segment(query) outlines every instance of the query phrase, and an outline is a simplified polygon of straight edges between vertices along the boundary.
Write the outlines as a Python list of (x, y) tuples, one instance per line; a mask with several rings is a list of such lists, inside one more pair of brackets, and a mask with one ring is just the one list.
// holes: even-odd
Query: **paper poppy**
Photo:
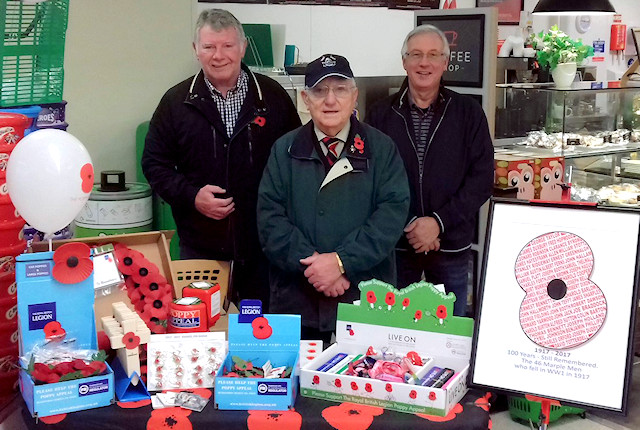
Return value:
[(254, 120), (253, 123), (254, 123), (260, 127), (262, 127), (266, 124), (266, 120), (265, 118), (261, 116), (257, 116)]
[(140, 300), (139, 300), (134, 303), (132, 302), (134, 305), (134, 310), (139, 314), (143, 312), (144, 312), (144, 308), (147, 304), (148, 303), (144, 301), (144, 296), (140, 296)]
[(248, 430), (271, 430), (275, 428), (282, 430), (300, 430), (302, 423), (302, 416), (297, 412), (292, 410), (282, 411), (248, 410), (247, 426)]
[(159, 270), (156, 265), (145, 258), (134, 260), (132, 267), (132, 271), (131, 275), (135, 283), (141, 284), (148, 277), (150, 277), (154, 274), (158, 274)]
[(43, 329), (45, 335), (45, 339), (50, 340), (61, 340), (65, 338), (66, 332), (58, 321), (51, 321), (45, 325)]
[(166, 278), (159, 273), (152, 273), (144, 278), (139, 285), (141, 292), (144, 296), (153, 296), (154, 299), (159, 297), (165, 294), (159, 294), (165, 292), (167, 283)]
[(269, 324), (267, 318), (263, 317), (259, 317), (252, 320), (253, 334), (255, 338), (263, 340), (268, 338), (272, 335), (273, 331), (272, 327)]
[(74, 284), (79, 283), (87, 279), (93, 271), (93, 264), (90, 258), (91, 250), (86, 244), (74, 242), (62, 245), (53, 254), (54, 266), (52, 272), (53, 277), (59, 282), (65, 284)]
[(446, 306), (442, 305), (437, 306), (436, 315), (439, 319), (445, 319), (447, 316), (447, 310)]
[(364, 150), (364, 142), (361, 137), (357, 134), (354, 139), (354, 146), (358, 151), (361, 154), (363, 154)]
[(94, 171), (93, 167), (91, 163), (87, 163), (83, 165), (80, 171), (80, 175), (82, 180), (81, 188), (84, 193), (91, 193), (94, 183)]
[(168, 303), (171, 303), (171, 298), (169, 298), (166, 306), (162, 300), (155, 300), (150, 303), (145, 303), (143, 308), (143, 312), (150, 315), (160, 320), (167, 319), (168, 311)]
[(157, 334), (163, 334), (167, 333), (166, 320), (167, 319), (161, 320), (155, 319), (150, 321), (147, 325), (152, 333)]
[(127, 349), (133, 349), (137, 348), (140, 344), (140, 337), (136, 336), (134, 332), (128, 332), (122, 337), (122, 341)]
[(115, 255), (117, 263), (118, 268), (122, 274), (129, 276), (133, 274), (134, 267), (134, 263), (138, 260), (144, 259), (144, 255), (139, 252), (131, 249), (121, 244), (116, 244), (114, 248), (115, 248)]
[(384, 411), (382, 408), (365, 405), (349, 403), (342, 403), (342, 404), (325, 408), (322, 412), (322, 416), (327, 422), (331, 426), (338, 430), (367, 430), (371, 425), (375, 417), (381, 415)]

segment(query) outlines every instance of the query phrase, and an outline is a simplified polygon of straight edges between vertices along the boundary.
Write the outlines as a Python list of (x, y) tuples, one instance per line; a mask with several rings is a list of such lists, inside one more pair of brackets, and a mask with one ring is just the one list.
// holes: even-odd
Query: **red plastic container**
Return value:
[(0, 152), (9, 147), (13, 148), (24, 135), (25, 129), (29, 127), (31, 119), (24, 115), (16, 113), (0, 112)]
[(0, 222), (0, 243), (4, 246), (9, 248), (20, 245), (24, 242), (23, 237), (22, 231), (24, 226), (24, 221), (21, 219), (15, 219), (11, 221)]
[(4, 243), (0, 242), (0, 257), (7, 256), (11, 256), (15, 257), (23, 253), (26, 249), (26, 241), (25, 241), (12, 245), (6, 246)]
[(208, 332), (208, 322), (206, 305), (199, 299), (191, 297), (183, 297), (183, 298), (175, 300), (169, 305), (169, 313), (167, 323), (167, 333), (173, 333)]
[(7, 348), (18, 345), (18, 337), (19, 339), (18, 330), (18, 324), (17, 320), (13, 322), (4, 323), (0, 323), (0, 349)]
[(220, 284), (211, 285), (210, 283), (203, 281), (196, 281), (183, 288), (182, 293), (182, 297), (195, 297), (201, 300), (206, 306), (208, 322), (208, 328), (213, 327), (220, 317)]

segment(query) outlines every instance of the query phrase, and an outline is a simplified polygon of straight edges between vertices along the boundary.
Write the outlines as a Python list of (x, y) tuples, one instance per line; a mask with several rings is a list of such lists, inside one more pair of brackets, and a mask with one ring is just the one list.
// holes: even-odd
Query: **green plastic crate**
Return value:
[[(530, 419), (534, 423), (538, 423), (541, 410), (541, 402), (533, 402), (521, 397), (513, 396), (509, 396), (508, 399), (509, 410), (512, 420), (516, 421), (520, 420), (528, 423)], [(550, 405), (550, 413), (549, 422), (553, 422), (557, 420), (562, 416), (568, 414), (579, 414), (583, 419), (585, 416), (585, 411), (582, 409), (573, 407)]]
[(0, 0), (0, 34), (4, 36), (0, 52), (1, 59), (0, 68), (0, 105), (5, 107), (46, 103), (57, 103), (62, 101), (64, 74), (63, 64), (66, 32), (68, 20), (69, 0), (47, 0), (34, 4), (23, 3), (19, 0)]

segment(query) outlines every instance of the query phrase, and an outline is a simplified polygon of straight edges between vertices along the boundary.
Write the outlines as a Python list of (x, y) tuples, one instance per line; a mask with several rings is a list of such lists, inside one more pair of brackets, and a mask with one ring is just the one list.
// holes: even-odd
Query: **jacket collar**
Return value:
[[(360, 122), (352, 116), (350, 119), (351, 125), (348, 138), (343, 150), (346, 157), (352, 159), (367, 159), (371, 158), (370, 148), (365, 131)], [(314, 151), (317, 138), (314, 129), (313, 121), (309, 121), (308, 123), (301, 127), (289, 149), (290, 154), (295, 158), (319, 159), (319, 154)]]
[[(408, 79), (406, 76), (400, 88), (393, 101), (393, 105), (398, 109), (410, 109), (409, 92)], [(441, 98), (439, 104), (444, 101), (448, 100), (450, 97), (447, 90), (444, 86), (440, 85), (439, 90), (438, 97)]]

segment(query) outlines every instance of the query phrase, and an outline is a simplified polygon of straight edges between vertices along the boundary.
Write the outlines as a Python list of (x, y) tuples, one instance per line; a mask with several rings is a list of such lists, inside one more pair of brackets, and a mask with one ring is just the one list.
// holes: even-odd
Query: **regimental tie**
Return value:
[(338, 156), (336, 148), (341, 141), (340, 139), (333, 137), (326, 136), (321, 140), (328, 150), (326, 155), (329, 165), (332, 166), (337, 160)]

